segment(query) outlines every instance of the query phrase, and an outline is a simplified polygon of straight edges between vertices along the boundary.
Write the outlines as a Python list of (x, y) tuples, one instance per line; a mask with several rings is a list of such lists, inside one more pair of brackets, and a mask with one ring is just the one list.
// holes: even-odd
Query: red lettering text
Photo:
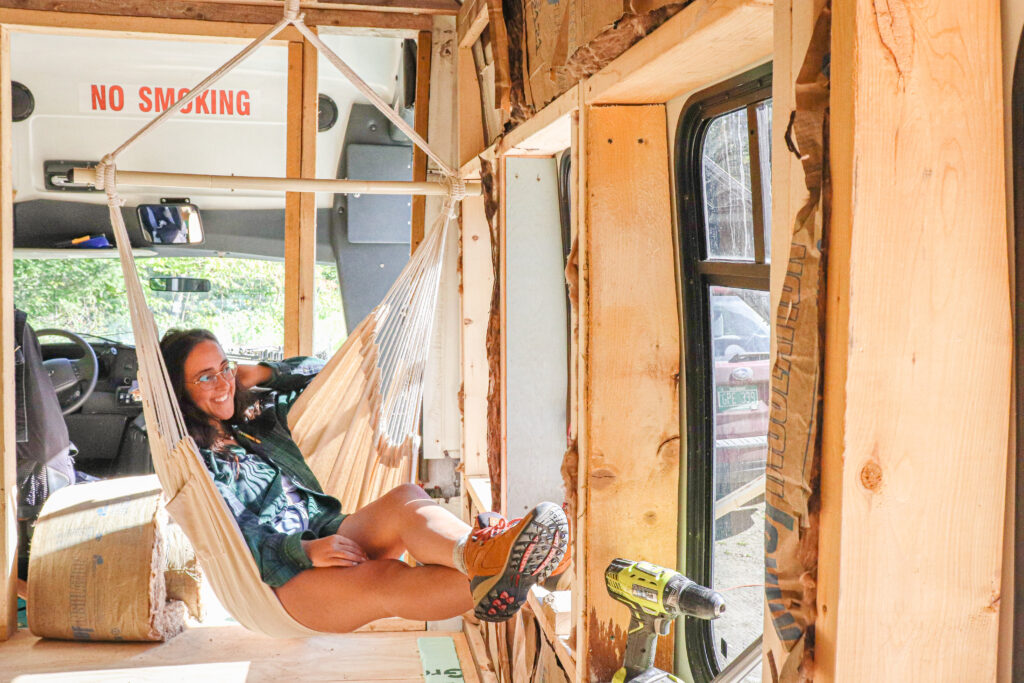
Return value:
[(232, 115), (234, 112), (234, 101), (232, 97), (232, 91), (221, 90), (219, 100), (219, 113), (223, 115)]
[(169, 87), (167, 88), (155, 88), (155, 102), (154, 106), (155, 110), (161, 112), (167, 110), (176, 101), (174, 88)]
[[(181, 88), (178, 92), (178, 100), (182, 99), (188, 94), (189, 90), (186, 88)], [(180, 111), (183, 113), (190, 113), (192, 110), (193, 104), (194, 103), (190, 102), (186, 105)]]
[(151, 98), (152, 88), (144, 86), (139, 88), (139, 95), (140, 101), (139, 106), (139, 110), (143, 112), (150, 112), (152, 109), (152, 102)]
[[(210, 111), (208, 104), (207, 97), (212, 93), (207, 90), (197, 96), (194, 101), (196, 106), (195, 107), (196, 114), (204, 114), (216, 113)], [(216, 101), (214, 98), (214, 106), (216, 106)]]
[(237, 99), (236, 108), (240, 116), (250, 116), (250, 96), (247, 90), (242, 90), (237, 92)]
[(99, 110), (106, 110), (106, 86), (91, 85), (91, 98), (92, 108), (94, 111)]
[(118, 85), (110, 86), (109, 93), (109, 102), (111, 110), (116, 111), (122, 111), (124, 104), (124, 91), (122, 87)]

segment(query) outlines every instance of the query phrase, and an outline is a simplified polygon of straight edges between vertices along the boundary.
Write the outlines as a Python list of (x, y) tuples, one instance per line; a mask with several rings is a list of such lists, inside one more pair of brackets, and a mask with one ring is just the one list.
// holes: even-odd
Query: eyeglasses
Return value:
[(194, 384), (204, 391), (211, 391), (216, 387), (218, 379), (222, 378), (230, 384), (236, 375), (237, 369), (237, 363), (233, 361), (228, 361), (223, 369), (215, 373), (204, 373), (191, 383)]

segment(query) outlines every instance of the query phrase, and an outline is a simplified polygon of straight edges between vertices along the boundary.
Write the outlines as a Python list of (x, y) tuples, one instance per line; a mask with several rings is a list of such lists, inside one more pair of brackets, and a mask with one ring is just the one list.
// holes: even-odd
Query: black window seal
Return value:
[[(760, 198), (753, 203), (755, 238), (755, 262), (708, 259), (705, 231), (701, 155), (708, 126), (716, 116), (747, 107), (749, 125), (753, 105), (771, 98), (772, 67), (769, 63), (696, 94), (687, 104), (677, 127), (675, 144), (680, 260), (683, 283), (682, 357), (686, 386), (685, 428), (687, 433), (686, 478), (686, 524), (685, 575), (706, 586), (712, 580), (713, 498), (714, 465), (709, 455), (714, 449), (714, 407), (711, 384), (711, 361), (708, 285), (717, 285), (769, 290), (769, 267), (765, 262), (763, 212)], [(719, 671), (711, 623), (687, 617), (683, 626), (687, 661), (696, 683), (709, 683)], [(752, 167), (751, 192), (759, 198), (762, 192), (759, 164), (756, 176)], [(751, 142), (756, 143), (756, 115), (751, 130)], [(751, 144), (751, 166), (758, 159)]]

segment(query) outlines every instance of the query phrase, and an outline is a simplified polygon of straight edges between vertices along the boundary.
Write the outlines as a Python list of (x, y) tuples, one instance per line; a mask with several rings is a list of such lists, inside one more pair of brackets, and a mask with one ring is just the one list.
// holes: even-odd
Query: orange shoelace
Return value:
[(486, 526), (474, 530), (471, 534), (471, 539), (475, 541), (482, 542), (486, 541), (503, 533), (510, 527), (521, 521), (521, 517), (510, 521), (503, 518), (499, 518)]

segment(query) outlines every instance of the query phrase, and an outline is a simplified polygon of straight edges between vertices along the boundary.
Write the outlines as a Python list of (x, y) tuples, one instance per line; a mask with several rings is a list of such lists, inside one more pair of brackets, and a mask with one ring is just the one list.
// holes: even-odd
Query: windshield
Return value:
[[(147, 299), (160, 334), (173, 327), (202, 327), (216, 334), (228, 355), (237, 359), (268, 360), (283, 358), (284, 261), (213, 257), (175, 257), (171, 258), (139, 258), (136, 263)], [(134, 344), (120, 262), (111, 258), (16, 258), (14, 262), (14, 295), (16, 306), (26, 312), (33, 329), (58, 328), (128, 344)], [(336, 266), (317, 264), (315, 271), (314, 353), (325, 359), (347, 338)], [(208, 292), (160, 292), (149, 289), (149, 277), (203, 277), (212, 283)]]

